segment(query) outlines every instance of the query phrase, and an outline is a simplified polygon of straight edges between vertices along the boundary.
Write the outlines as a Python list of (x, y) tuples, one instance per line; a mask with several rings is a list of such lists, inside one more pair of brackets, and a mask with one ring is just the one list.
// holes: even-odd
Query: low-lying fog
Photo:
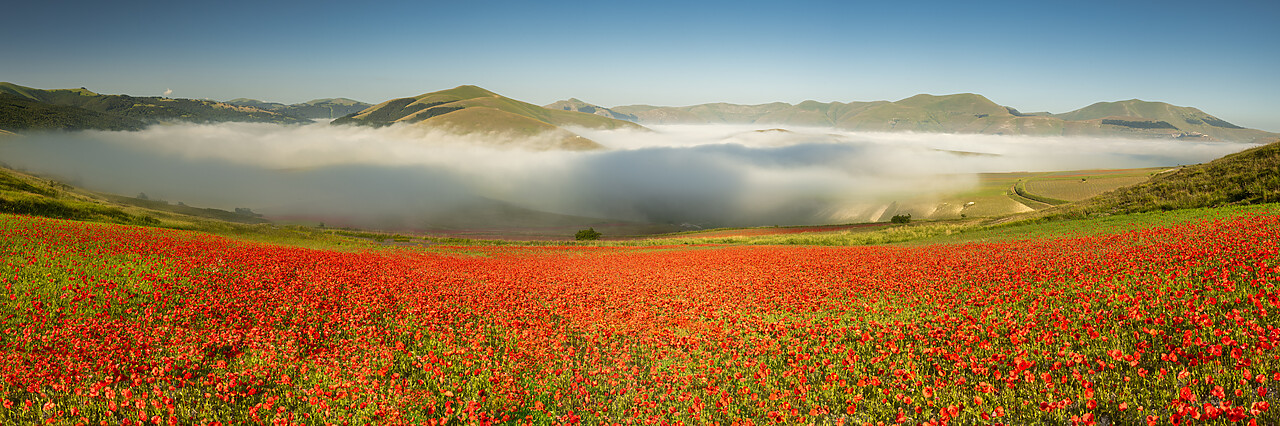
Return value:
[[(706, 226), (814, 224), (831, 220), (830, 213), (848, 206), (962, 191), (977, 183), (975, 173), (1149, 167), (1199, 163), (1250, 147), (1239, 144), (1160, 140), (895, 133), (861, 133), (809, 128), (758, 131), (760, 126), (653, 126), (654, 132), (573, 130), (610, 148), (604, 151), (574, 152), (494, 148), (494, 138), (511, 145), (539, 146), (538, 141), (514, 140), (491, 135), (459, 136), (407, 126), (374, 128), (327, 125), (285, 126), (266, 124), (162, 124), (137, 132), (103, 132), (49, 133), (0, 140), (0, 162), (95, 190), (133, 196), (139, 193), (174, 203), (228, 209), (244, 206), (269, 217), (334, 218), (354, 225), (399, 228), (428, 228), (451, 212), (498, 201), (533, 210), (590, 217), (660, 223), (693, 223)], [(964, 155), (955, 151), (990, 155)]]

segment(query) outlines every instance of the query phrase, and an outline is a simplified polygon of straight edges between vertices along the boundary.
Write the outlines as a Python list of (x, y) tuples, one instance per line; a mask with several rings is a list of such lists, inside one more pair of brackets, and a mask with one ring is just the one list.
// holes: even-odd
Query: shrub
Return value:
[(587, 228), (589, 229), (579, 230), (575, 235), (575, 240), (596, 240), (600, 238), (602, 234), (592, 228)]
[(909, 223), (911, 219), (911, 214), (903, 214), (901, 215), (896, 215), (891, 218), (891, 223), (903, 223), (901, 224)]

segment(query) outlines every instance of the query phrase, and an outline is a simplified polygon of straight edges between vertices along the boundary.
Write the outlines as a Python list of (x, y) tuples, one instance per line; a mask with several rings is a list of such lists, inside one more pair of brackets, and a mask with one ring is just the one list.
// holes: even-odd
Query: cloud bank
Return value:
[(333, 218), (360, 226), (419, 229), (450, 225), (450, 216), (498, 206), (612, 220), (721, 226), (813, 224), (832, 220), (832, 212), (856, 206), (963, 191), (976, 184), (975, 173), (1170, 166), (1203, 162), (1249, 147), (1236, 144), (1113, 139), (894, 133), (857, 133), (811, 128), (772, 129), (744, 126), (659, 126), (654, 132), (573, 130), (610, 148), (603, 151), (579, 152), (524, 150), (511, 146), (539, 146), (540, 142), (493, 135), (460, 136), (409, 126), (371, 128), (318, 124), (299, 126), (242, 123), (157, 125), (138, 132), (89, 132), (39, 134), (0, 142), (0, 158), (11, 166), (60, 178), (91, 189), (127, 195), (139, 194), (200, 207), (248, 207), (272, 217)]

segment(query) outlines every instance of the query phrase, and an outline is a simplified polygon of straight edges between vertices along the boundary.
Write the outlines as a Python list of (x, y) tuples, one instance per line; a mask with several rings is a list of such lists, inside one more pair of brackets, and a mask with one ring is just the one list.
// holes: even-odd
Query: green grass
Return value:
[(1044, 217), (1030, 218), (998, 224), (977, 225), (961, 229), (949, 235), (935, 235), (910, 242), (916, 244), (944, 244), (974, 242), (991, 242), (1043, 238), (1055, 238), (1115, 233), (1142, 228), (1164, 226), (1199, 221), (1213, 220), (1242, 215), (1280, 212), (1280, 203), (1200, 208), (1166, 211), (1157, 211), (1131, 214), (1096, 216), (1073, 219), (1050, 218)]
[(633, 241), (615, 242), (614, 245), (630, 246), (639, 245), (661, 245), (674, 244), (685, 245), (708, 244), (761, 245), (814, 245), (837, 246), (875, 245), (896, 243), (917, 240), (959, 232), (971, 225), (958, 222), (937, 222), (884, 228), (868, 231), (849, 230), (832, 232), (785, 234), (756, 236), (706, 237), (672, 238), (654, 239)]
[(55, 218), (139, 225), (160, 225), (159, 220), (151, 216), (130, 214), (120, 209), (99, 204), (73, 199), (62, 199), (36, 195), (10, 192), (0, 193), (0, 213), (29, 215)]
[(674, 244), (799, 245), (853, 246), (864, 245), (903, 244), (915, 245), (1005, 241), (1040, 238), (1053, 238), (1115, 233), (1136, 229), (1223, 218), (1251, 214), (1280, 212), (1280, 204), (1272, 204), (1214, 207), (1118, 215), (1098, 216), (1073, 219), (1010, 216), (1011, 221), (956, 221), (924, 222), (878, 229), (864, 232), (850, 231), (754, 236), (699, 238), (672, 238), (600, 243), (600, 245), (633, 246)]

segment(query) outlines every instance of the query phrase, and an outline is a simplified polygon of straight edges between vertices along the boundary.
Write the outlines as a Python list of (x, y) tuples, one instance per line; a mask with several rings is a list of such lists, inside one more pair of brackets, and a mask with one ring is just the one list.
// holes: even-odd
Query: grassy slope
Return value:
[(259, 218), (216, 209), (200, 208), (182, 205), (171, 205), (162, 201), (148, 200), (98, 193), (77, 188), (59, 182), (41, 178), (5, 168), (0, 168), (0, 213), (36, 215), (55, 218), (190, 229), (222, 229), (233, 224), (254, 225), (268, 222)]
[(1272, 203), (1280, 201), (1280, 141), (1232, 154), (1205, 164), (1186, 166), (1175, 172), (1160, 174), (1146, 183), (1124, 188), (1095, 197), (1064, 212), (1054, 213), (1067, 215), (1128, 213), (1247, 204)]
[(1087, 229), (1089, 223), (1120, 223), (1160, 221), (1162, 217), (1195, 217), (1258, 211), (1274, 212), (1280, 209), (1280, 170), (1280, 141), (1226, 156), (1208, 163), (1183, 167), (1175, 172), (1157, 173), (1151, 179), (1136, 185), (1119, 188), (1082, 201), (1013, 217), (1002, 221), (1028, 226), (1034, 230), (1039, 223), (1050, 223), (1046, 229), (1068, 228)]

